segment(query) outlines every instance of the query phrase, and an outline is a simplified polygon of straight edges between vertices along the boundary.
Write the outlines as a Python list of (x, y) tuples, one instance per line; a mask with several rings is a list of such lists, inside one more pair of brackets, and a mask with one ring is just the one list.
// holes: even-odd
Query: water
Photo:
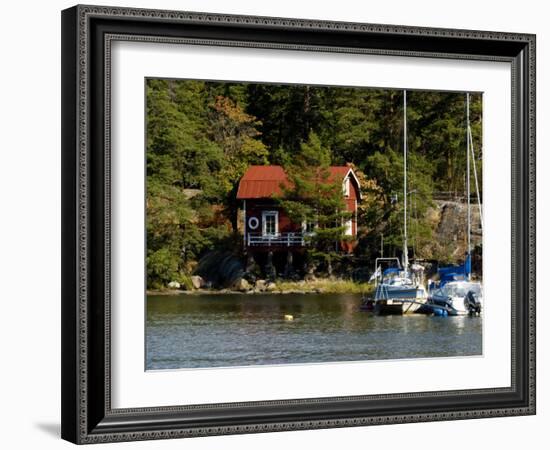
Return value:
[[(352, 294), (285, 294), (261, 295), (230, 294), (216, 295), (149, 296), (147, 303), (146, 342), (146, 369), (201, 368), (277, 364), (373, 360), (478, 355), (482, 354), (482, 319), (478, 317), (430, 317), (418, 315), (402, 316), (379, 316), (359, 311), (360, 296)], [(293, 320), (286, 320), (284, 315), (293, 315)]]

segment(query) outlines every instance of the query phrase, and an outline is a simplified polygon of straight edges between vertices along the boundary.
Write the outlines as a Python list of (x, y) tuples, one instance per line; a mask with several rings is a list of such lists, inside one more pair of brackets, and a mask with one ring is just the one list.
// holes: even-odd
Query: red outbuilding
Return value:
[[(283, 168), (276, 165), (265, 165), (263, 166), (250, 166), (240, 181), (237, 194), (237, 199), (242, 201), (243, 215), (242, 229), (244, 237), (244, 245), (247, 250), (267, 251), (284, 250), (297, 250), (305, 245), (305, 239), (306, 233), (314, 232), (314, 224), (303, 223), (299, 224), (293, 223), (274, 197), (281, 194), (281, 185), (288, 186), (288, 180)], [(352, 217), (344, 224), (346, 228), (346, 235), (353, 237), (357, 236), (357, 205), (361, 198), (359, 181), (350, 166), (331, 166), (327, 182), (333, 183), (340, 180), (342, 184), (342, 191), (347, 211), (352, 213)], [(342, 250), (350, 252), (353, 248), (353, 239), (342, 243)]]

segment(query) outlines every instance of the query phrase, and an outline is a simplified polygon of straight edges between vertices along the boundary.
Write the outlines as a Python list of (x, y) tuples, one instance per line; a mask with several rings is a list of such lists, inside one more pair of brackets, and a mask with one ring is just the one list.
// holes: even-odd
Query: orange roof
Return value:
[[(283, 168), (277, 165), (265, 165), (263, 166), (250, 166), (241, 179), (239, 185), (237, 195), (237, 199), (269, 198), (276, 194), (281, 194), (280, 184), (287, 185), (288, 181)], [(347, 166), (330, 166), (330, 181), (339, 178), (343, 179), (351, 169)]]

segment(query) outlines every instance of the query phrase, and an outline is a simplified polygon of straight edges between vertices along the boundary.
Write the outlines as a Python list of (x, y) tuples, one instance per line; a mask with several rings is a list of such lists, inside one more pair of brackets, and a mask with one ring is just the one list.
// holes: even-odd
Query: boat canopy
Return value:
[(465, 280), (471, 272), (471, 256), (468, 254), (463, 264), (459, 265), (448, 266), (439, 268), (438, 272), (440, 280), (439, 286), (442, 287), (448, 282), (453, 281)]
[(402, 269), (394, 267), (384, 269), (383, 276), (386, 276), (394, 274), (399, 274), (402, 270)]
[(470, 292), (471, 292), (479, 297), (482, 293), (481, 286), (479, 282), (468, 282), (462, 281), (460, 282), (448, 282), (445, 287), (439, 290), (441, 295), (457, 297), (462, 297), (466, 296)]

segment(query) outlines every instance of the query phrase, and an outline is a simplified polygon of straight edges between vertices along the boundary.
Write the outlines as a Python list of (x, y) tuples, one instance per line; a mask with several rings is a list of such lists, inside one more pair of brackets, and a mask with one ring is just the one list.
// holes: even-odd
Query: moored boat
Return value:
[(446, 310), (446, 315), (454, 316), (461, 315), (472, 315), (481, 313), (482, 301), (482, 288), (481, 283), (474, 281), (461, 280), (448, 282), (441, 287), (432, 290), (429, 295), (427, 306), (434, 310), (431, 312), (438, 313), (434, 309), (442, 308)]
[(381, 283), (376, 286), (374, 301), (374, 312), (381, 315), (398, 314), (397, 315), (415, 313), (422, 305), (426, 303), (427, 297), (426, 289), (420, 283), (416, 282), (404, 271), (400, 271), (396, 272), (390, 269), (387, 269)]
[[(398, 258), (377, 258), (375, 272), (371, 278), (375, 283), (375, 292), (372, 306), (372, 310), (376, 313), (382, 315), (399, 314), (397, 315), (415, 313), (427, 300), (427, 293), (423, 283), (423, 267), (419, 265), (414, 264), (406, 270), (401, 265)], [(391, 265), (388, 268), (382, 269), (383, 265)]]
[(473, 147), (473, 143), (469, 121), (469, 94), (466, 94), (466, 184), (467, 212), (467, 249), (464, 263), (459, 265), (443, 267), (438, 270), (439, 282), (429, 282), (429, 293), (427, 305), (420, 311), (426, 313), (433, 313), (439, 315), (452, 315), (481, 314), (483, 293), (481, 282), (471, 280), (471, 257), (471, 216), (470, 193), (470, 159), (472, 159), (481, 226), (483, 226), (483, 222), (481, 206)]
[[(403, 212), (403, 242), (402, 263), (401, 265), (398, 258), (377, 258), (375, 262), (375, 271), (373, 275), (376, 285), (374, 300), (374, 312), (380, 314), (408, 314), (416, 312), (427, 300), (427, 294), (423, 282), (423, 267), (416, 264), (409, 265), (407, 237), (407, 113), (407, 94), (406, 89), (403, 93)], [(394, 262), (393, 267), (386, 268), (382, 273), (382, 263), (389, 263)]]

